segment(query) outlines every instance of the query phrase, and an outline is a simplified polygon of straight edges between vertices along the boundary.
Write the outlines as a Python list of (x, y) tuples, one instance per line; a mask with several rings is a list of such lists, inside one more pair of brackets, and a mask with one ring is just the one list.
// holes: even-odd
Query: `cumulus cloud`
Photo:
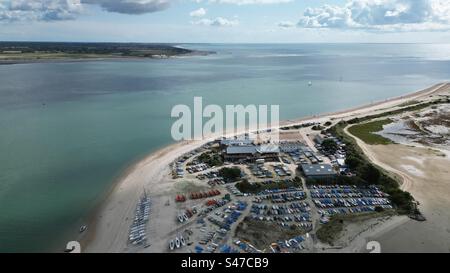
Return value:
[(0, 21), (44, 21), (65, 20), (74, 19), (83, 12), (83, 7), (90, 5), (96, 5), (102, 7), (105, 11), (127, 14), (141, 14), (154, 12), (163, 10), (169, 7), (171, 0), (0, 0)]
[(163, 10), (168, 8), (171, 0), (81, 0), (82, 3), (87, 4), (92, 4), (101, 6), (105, 11), (127, 14), (141, 14), (154, 12)]
[(198, 25), (210, 26), (219, 27), (231, 27), (236, 26), (240, 23), (236, 20), (230, 20), (220, 17), (218, 17), (214, 19), (206, 19), (208, 18), (202, 19), (191, 23)]
[(202, 17), (206, 15), (206, 10), (207, 9), (201, 8), (198, 9), (191, 12), (190, 13), (189, 15), (192, 17)]
[(217, 3), (228, 4), (243, 5), (247, 5), (266, 4), (276, 4), (293, 2), (295, 0), (193, 0), (197, 2), (202, 2)]
[(283, 28), (290, 28), (295, 26), (296, 24), (290, 21), (284, 21), (277, 23), (277, 26)]
[(370, 29), (387, 31), (400, 30), (411, 31), (450, 29), (450, 0), (350, 0), (344, 6), (326, 5), (316, 8), (307, 8), (298, 23), (299, 27), (313, 28)]
[(41, 21), (64, 20), (74, 19), (82, 10), (82, 6), (79, 0), (41, 0), (37, 1), (23, 0), (9, 0), (3, 1), (0, 2), (0, 21), (17, 21), (36, 20)]

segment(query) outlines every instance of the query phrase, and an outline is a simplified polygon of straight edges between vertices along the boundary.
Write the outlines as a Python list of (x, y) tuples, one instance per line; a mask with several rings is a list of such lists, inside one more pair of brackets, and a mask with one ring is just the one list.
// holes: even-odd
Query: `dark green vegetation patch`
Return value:
[(388, 119), (379, 120), (361, 124), (353, 125), (348, 129), (350, 133), (363, 141), (368, 144), (373, 145), (377, 145), (381, 144), (382, 145), (391, 144), (392, 141), (381, 136), (375, 133), (383, 130), (383, 126), (392, 123), (392, 120)]

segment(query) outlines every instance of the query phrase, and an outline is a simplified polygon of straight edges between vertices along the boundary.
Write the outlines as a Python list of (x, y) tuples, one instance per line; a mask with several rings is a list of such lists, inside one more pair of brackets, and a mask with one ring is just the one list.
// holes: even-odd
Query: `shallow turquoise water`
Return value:
[[(446, 45), (182, 45), (187, 47), (214, 50), (219, 54), (210, 56), (162, 60), (44, 64), (27, 64), (0, 67), (0, 252), (23, 251), (60, 251), (67, 241), (75, 238), (82, 220), (111, 187), (114, 180), (128, 165), (150, 152), (170, 143), (171, 109), (176, 104), (193, 104), (193, 96), (202, 96), (205, 104), (280, 104), (281, 119), (285, 119), (338, 110), (411, 92), (448, 79), (450, 74), (450, 46)], [(313, 87), (308, 87), (308, 81), (313, 81)]]

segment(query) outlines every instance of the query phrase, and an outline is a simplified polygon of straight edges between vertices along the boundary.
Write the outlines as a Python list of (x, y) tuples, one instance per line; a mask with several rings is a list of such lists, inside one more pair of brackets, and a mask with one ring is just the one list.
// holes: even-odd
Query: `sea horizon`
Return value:
[(307, 42), (263, 42), (203, 42), (167, 41), (115, 41), (113, 40), (109, 41), (101, 40), (103, 41), (93, 40), (26, 40), (0, 40), (0, 43), (4, 42), (9, 43), (13, 43), (17, 42), (22, 43), (85, 43), (108, 44), (144, 44), (167, 45), (184, 44), (197, 45), (213, 45), (217, 44), (228, 45), (234, 45), (238, 44), (247, 45), (306, 45), (310, 44), (337, 45), (368, 45), (372, 44), (377, 45), (384, 45), (396, 44), (400, 45), (405, 44), (416, 45), (428, 45), (432, 44), (441, 45), (446, 45), (450, 44), (450, 42), (356, 42), (358, 41), (350, 42), (319, 42), (315, 41)]

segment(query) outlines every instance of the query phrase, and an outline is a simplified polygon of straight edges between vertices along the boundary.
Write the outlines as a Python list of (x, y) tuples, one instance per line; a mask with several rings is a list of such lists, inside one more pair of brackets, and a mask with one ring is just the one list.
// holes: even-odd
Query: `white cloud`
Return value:
[(0, 21), (23, 21), (32, 20), (41, 21), (64, 20), (74, 19), (82, 10), (82, 6), (79, 0), (38, 0), (34, 1), (24, 0), (2, 0), (0, 4)]
[(272, 4), (289, 3), (295, 1), (293, 0), (193, 0), (196, 1), (198, 3), (202, 2), (217, 3), (226, 4), (245, 5), (267, 4)]
[(0, 0), (0, 21), (5, 21), (9, 22), (18, 21), (49, 21), (74, 19), (83, 12), (83, 7), (90, 5), (97, 5), (101, 7), (106, 11), (127, 14), (141, 14), (159, 11), (168, 8), (172, 0)]
[(127, 14), (141, 14), (154, 12), (164, 10), (168, 8), (170, 4), (171, 0), (81, 0), (82, 3), (89, 4), (93, 4), (101, 6), (105, 11)]
[(296, 24), (290, 21), (282, 21), (278, 23), (277, 24), (278, 27), (287, 28), (295, 27)]
[(198, 25), (211, 26), (220, 27), (231, 27), (236, 26), (240, 23), (239, 22), (238, 20), (230, 20), (220, 17), (218, 17), (214, 19), (206, 19), (208, 18), (202, 19), (191, 23)]
[(307, 8), (305, 11), (298, 24), (300, 27), (313, 28), (369, 29), (385, 31), (396, 31), (394, 30), (413, 31), (436, 30), (450, 29), (450, 0), (350, 0), (344, 6), (326, 5), (316, 8)]
[(206, 15), (206, 10), (207, 9), (201, 8), (198, 9), (191, 12), (190, 13), (189, 15), (192, 17), (202, 17)]

